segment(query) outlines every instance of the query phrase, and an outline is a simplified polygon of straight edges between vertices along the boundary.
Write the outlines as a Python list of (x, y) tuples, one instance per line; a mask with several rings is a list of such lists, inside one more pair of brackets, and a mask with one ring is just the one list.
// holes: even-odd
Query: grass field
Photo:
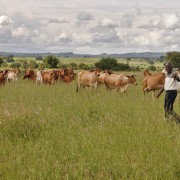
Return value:
[[(142, 77), (142, 72), (138, 72), (137, 80), (139, 85), (129, 87), (126, 93), (109, 92), (102, 86), (96, 91), (83, 89), (78, 93), (75, 91), (76, 87), (76, 81), (68, 85), (60, 83), (53, 86), (39, 85), (24, 80), (19, 79), (17, 83), (10, 83), (0, 88), (0, 179), (69, 179), (164, 179), (173, 180), (180, 179), (180, 126), (174, 122), (166, 122), (164, 118), (163, 109), (163, 105), (164, 93), (160, 98), (153, 101), (150, 93), (144, 98), (141, 87)], [(180, 99), (176, 99), (174, 110), (180, 113)]]

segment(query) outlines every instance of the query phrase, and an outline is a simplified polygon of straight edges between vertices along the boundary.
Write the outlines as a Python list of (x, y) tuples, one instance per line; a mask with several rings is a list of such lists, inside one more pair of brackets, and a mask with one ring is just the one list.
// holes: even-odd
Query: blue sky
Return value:
[(95, 54), (108, 53), (146, 52), (147, 51), (159, 52), (176, 51), (180, 50), (180, 0), (120, 0), (102, 0), (98, 2), (95, 0), (50, 0), (15, 0), (0, 0), (0, 51), (12, 52), (67, 52)]

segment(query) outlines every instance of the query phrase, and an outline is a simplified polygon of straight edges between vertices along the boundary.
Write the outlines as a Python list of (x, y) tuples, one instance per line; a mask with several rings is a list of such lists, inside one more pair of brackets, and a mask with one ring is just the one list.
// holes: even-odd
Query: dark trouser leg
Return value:
[(175, 90), (170, 90), (166, 91), (164, 104), (165, 116), (166, 117), (170, 114), (172, 114), (173, 110), (173, 105), (177, 95), (177, 91)]

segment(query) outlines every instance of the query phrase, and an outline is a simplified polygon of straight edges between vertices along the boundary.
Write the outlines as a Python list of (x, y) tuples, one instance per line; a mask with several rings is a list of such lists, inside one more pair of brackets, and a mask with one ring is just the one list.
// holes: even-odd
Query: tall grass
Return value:
[[(68, 85), (60, 83), (53, 86), (37, 85), (31, 82), (20, 80), (16, 83), (9, 83), (0, 89), (0, 179), (180, 179), (180, 126), (174, 122), (166, 122), (164, 118), (163, 109), (163, 96), (153, 101), (150, 93), (144, 99), (141, 86), (142, 76), (138, 75), (138, 85), (129, 87), (126, 93), (108, 92), (103, 85), (97, 90), (90, 91), (82, 88), (79, 93), (76, 93), (76, 81)], [(176, 100), (175, 107), (176, 112), (180, 112), (180, 108), (178, 100)]]

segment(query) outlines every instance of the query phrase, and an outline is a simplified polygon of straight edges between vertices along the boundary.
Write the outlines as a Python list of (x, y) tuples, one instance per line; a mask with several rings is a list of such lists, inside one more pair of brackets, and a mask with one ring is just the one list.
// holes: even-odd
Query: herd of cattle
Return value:
[[(108, 90), (117, 89), (117, 91), (121, 91), (122, 92), (126, 91), (127, 87), (131, 84), (137, 85), (136, 79), (134, 74), (130, 75), (119, 74), (113, 73), (112, 72), (108, 70), (104, 71), (100, 71), (100, 69), (96, 69), (94, 70), (86, 71), (82, 71), (78, 73), (77, 78), (77, 90), (78, 92), (81, 87), (88, 87), (93, 88), (91, 87), (97, 88), (99, 83), (100, 84), (104, 84), (107, 89)], [(24, 74), (23, 79), (26, 79), (31, 80), (38, 84), (43, 83), (51, 85), (55, 83), (56, 82), (63, 82), (68, 83), (72, 82), (75, 78), (76, 74), (72, 68), (61, 68), (63, 69), (46, 70), (42, 69), (38, 69), (38, 71), (36, 71), (32, 69), (26, 69)], [(161, 72), (160, 73), (152, 74), (147, 70), (145, 70), (144, 73), (144, 78), (142, 82), (142, 87), (144, 94), (147, 92), (153, 91), (162, 89), (164, 85), (165, 78), (165, 74)], [(0, 71), (0, 85), (4, 85), (6, 81), (7, 82), (12, 81), (17, 81), (17, 76), (22, 72), (18, 69), (6, 69)]]

